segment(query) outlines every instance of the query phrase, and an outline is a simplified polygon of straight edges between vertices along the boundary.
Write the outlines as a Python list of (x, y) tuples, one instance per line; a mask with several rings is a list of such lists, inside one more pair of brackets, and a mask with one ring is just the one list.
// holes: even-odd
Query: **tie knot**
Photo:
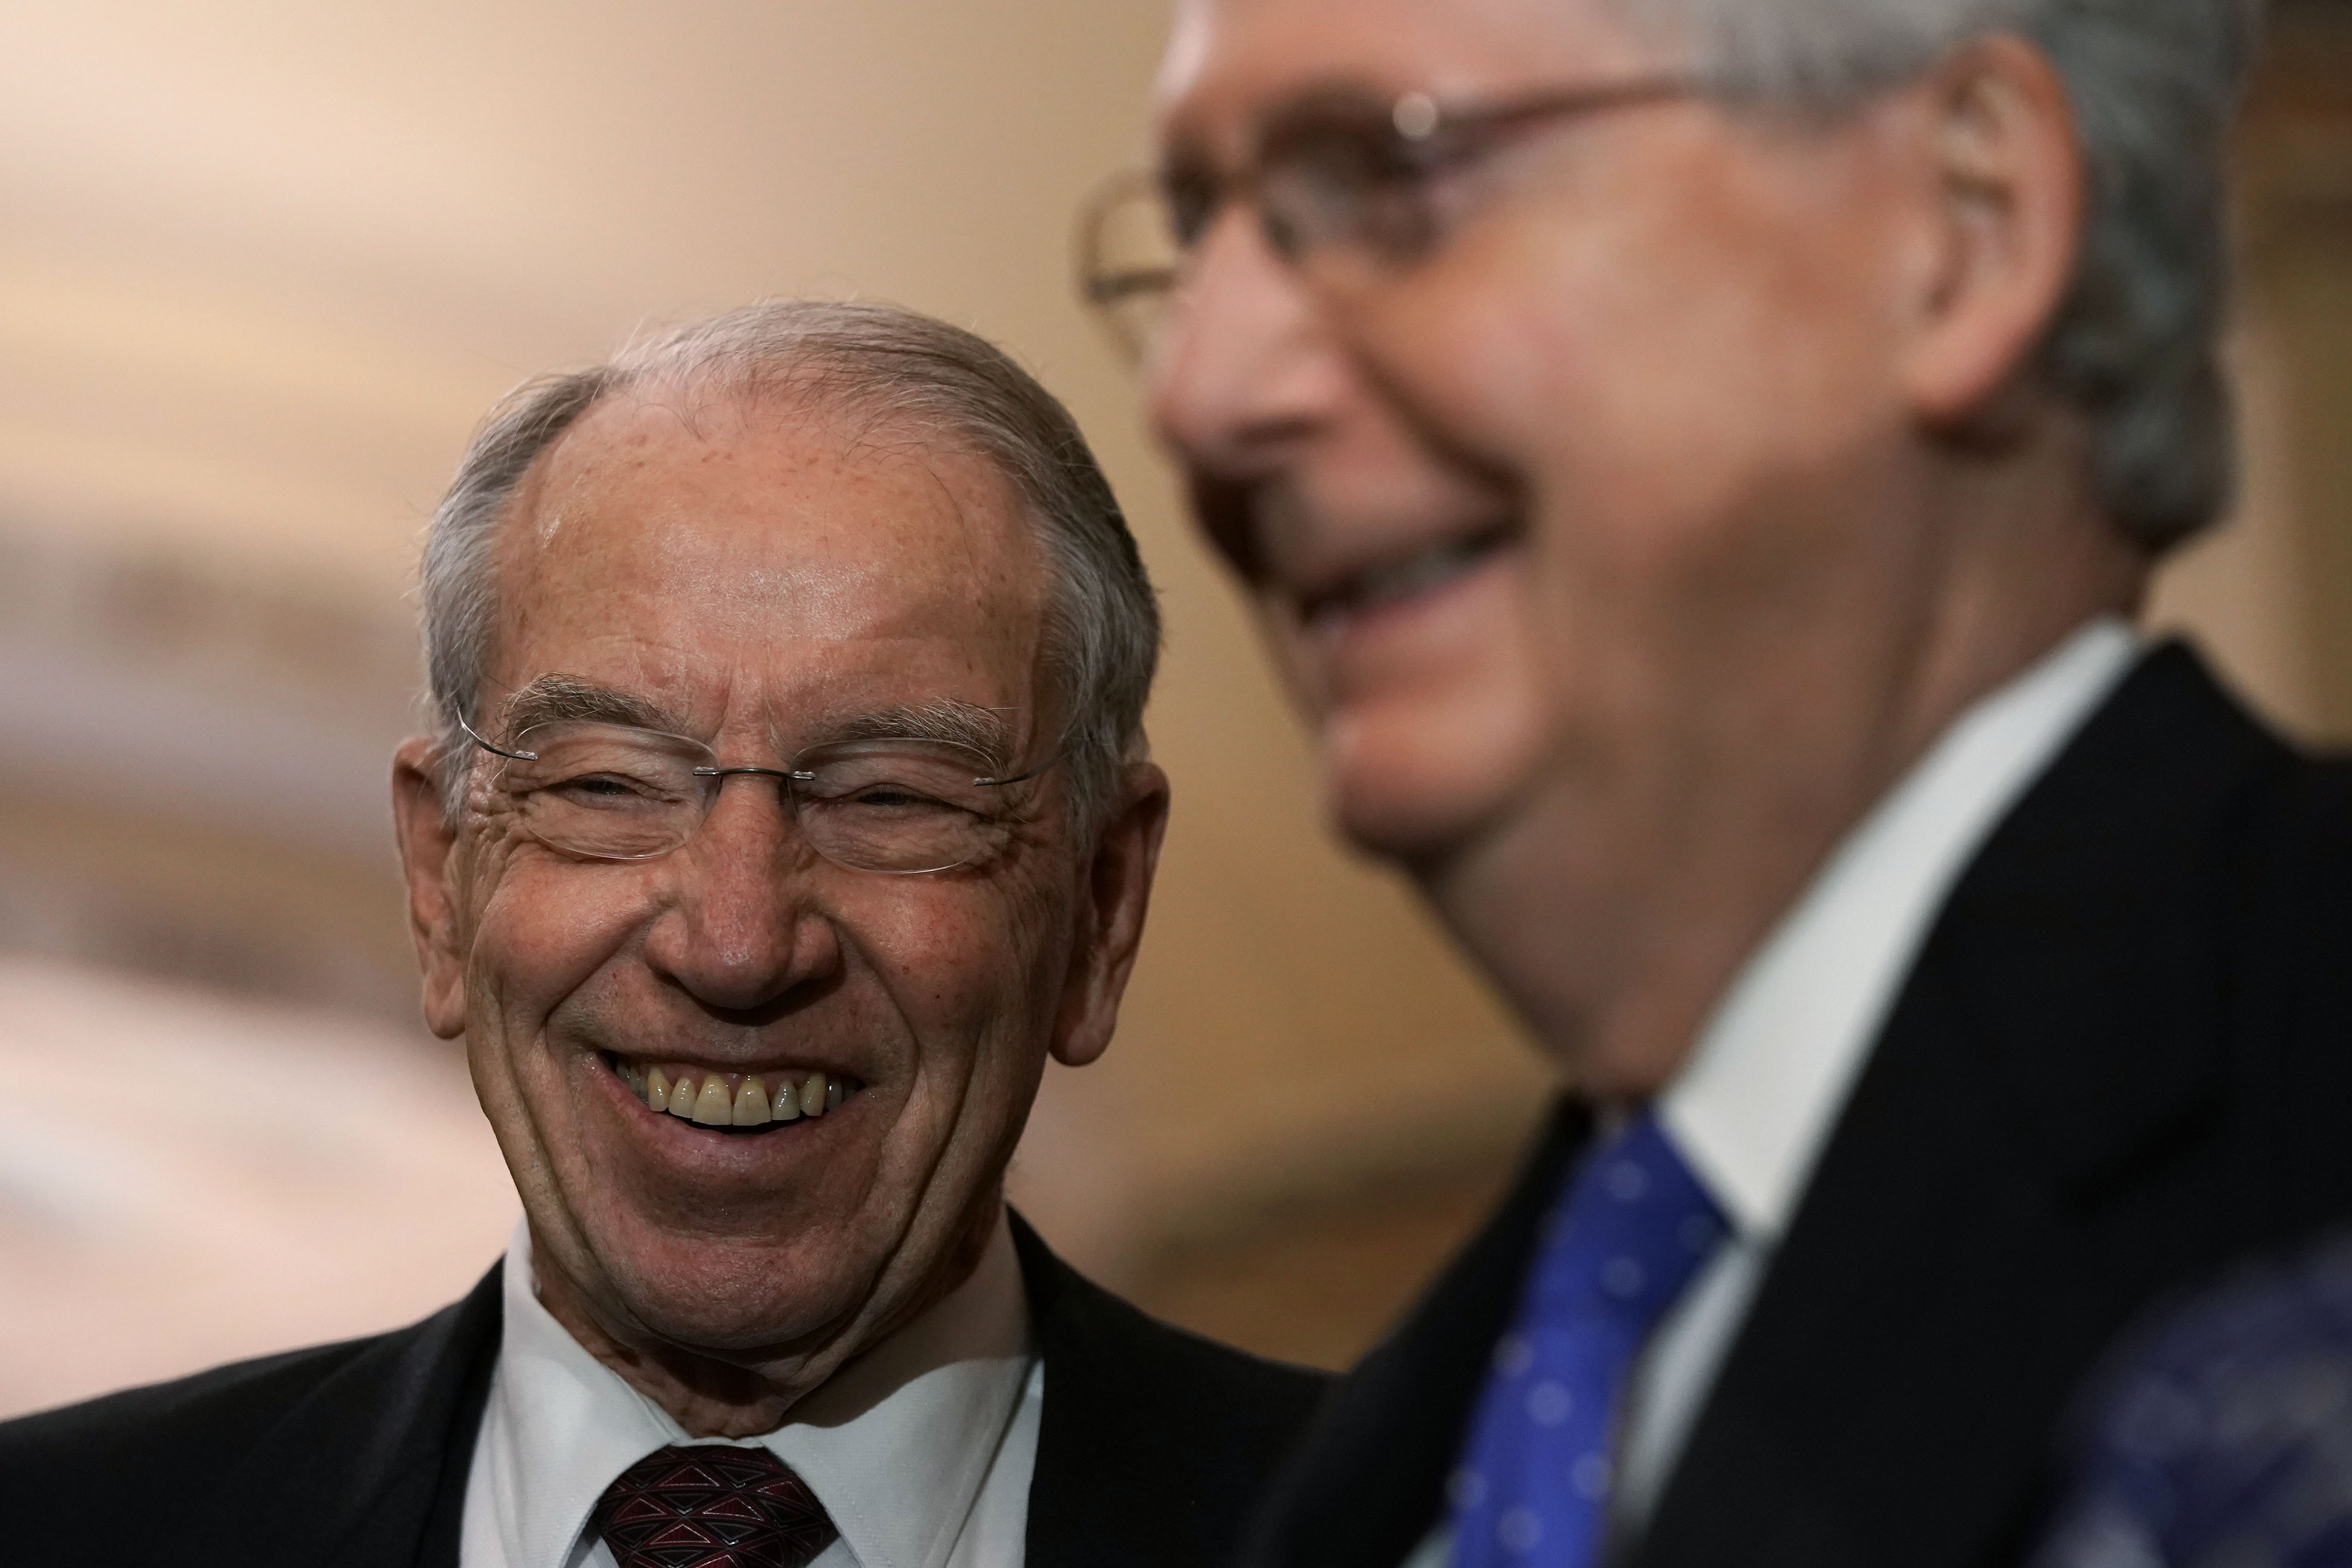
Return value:
[(607, 1489), (592, 1513), (592, 1521), (621, 1568), (803, 1568), (835, 1539), (835, 1528), (808, 1487), (766, 1448), (715, 1445), (663, 1448), (634, 1464)]
[(1652, 1113), (1644, 1113), (1590, 1157), (1576, 1174), (1553, 1220), (1536, 1270), (1536, 1295), (1555, 1319), (1600, 1315), (1625, 1322), (1643, 1333), (1677, 1298), (1727, 1232), (1722, 1212), (1690, 1170)]

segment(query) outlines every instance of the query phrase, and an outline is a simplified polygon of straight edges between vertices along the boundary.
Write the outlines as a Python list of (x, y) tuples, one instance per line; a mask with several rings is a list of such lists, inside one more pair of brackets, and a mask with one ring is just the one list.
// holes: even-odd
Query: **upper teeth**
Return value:
[(1487, 532), (1463, 538), (1449, 540), (1403, 559), (1360, 572), (1326, 598), (1322, 608), (1364, 609), (1422, 593), (1456, 577), (1486, 554), (1500, 536)]
[(708, 1125), (755, 1125), (821, 1115), (856, 1092), (856, 1088), (821, 1071), (779, 1075), (720, 1073), (684, 1067), (672, 1070), (615, 1061), (614, 1071), (650, 1108)]

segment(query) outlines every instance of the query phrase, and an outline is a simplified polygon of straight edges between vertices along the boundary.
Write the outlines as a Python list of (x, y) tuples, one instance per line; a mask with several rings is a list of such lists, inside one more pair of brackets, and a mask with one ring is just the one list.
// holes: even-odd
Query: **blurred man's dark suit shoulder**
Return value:
[[(2015, 1560), (2042, 1510), (2052, 1431), (2069, 1396), (2106, 1343), (2155, 1296), (2352, 1211), (2352, 763), (2302, 756), (2239, 708), (2182, 645), (2149, 653), (2003, 821), (1947, 898), (1643, 1537), (1616, 1553), (1634, 1567), (1953, 1568)], [(1399, 1563), (1444, 1514), (1444, 1490), (1497, 1338), (1510, 1323), (1546, 1211), (1592, 1130), (1588, 1112), (1562, 1106), (1502, 1208), (1401, 1328), (1335, 1395), (1254, 1535), (1252, 1566)]]
[[(338, 1568), (455, 1568), (469, 1463), (500, 1339), (500, 1273), (495, 1269), (462, 1301), (410, 1329), (257, 1360), (0, 1425), (0, 1509), (10, 1518), (9, 1564), (334, 1564)], [(1114, 1562), (1146, 1568), (1213, 1568), (1229, 1561), (1249, 1508), (1325, 1391), (1320, 1375), (1256, 1358), (1160, 1322), (1077, 1275), (1016, 1218), (1014, 1231), (1046, 1386), (1030, 1499), (1026, 1561), (1052, 1568)]]

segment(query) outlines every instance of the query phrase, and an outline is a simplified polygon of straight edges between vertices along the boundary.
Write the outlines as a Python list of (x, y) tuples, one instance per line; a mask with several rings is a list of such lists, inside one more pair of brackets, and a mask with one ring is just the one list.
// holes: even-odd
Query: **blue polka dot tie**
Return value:
[(1723, 1218), (1651, 1114), (1645, 1113), (1580, 1163), (1538, 1252), (1514, 1324), (1498, 1343), (1453, 1485), (1454, 1564), (1458, 1568), (1585, 1568), (1599, 1562), (1612, 1475), (1612, 1441), (1625, 1382), (1643, 1342), (1726, 1232)]

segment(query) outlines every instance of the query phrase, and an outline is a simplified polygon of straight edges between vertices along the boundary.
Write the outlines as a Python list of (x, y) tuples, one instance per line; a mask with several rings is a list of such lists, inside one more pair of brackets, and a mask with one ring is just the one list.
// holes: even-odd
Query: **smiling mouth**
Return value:
[(814, 1071), (787, 1070), (762, 1073), (723, 1073), (688, 1065), (643, 1063), (601, 1052), (605, 1066), (653, 1113), (669, 1114), (706, 1131), (733, 1134), (772, 1133), (795, 1123), (813, 1120), (842, 1106), (865, 1088), (856, 1079)]
[(1516, 527), (1504, 523), (1465, 537), (1446, 540), (1355, 572), (1327, 590), (1302, 597), (1300, 607), (1303, 622), (1310, 627), (1330, 624), (1430, 594), (1464, 577), (1495, 555), (1517, 536)]

